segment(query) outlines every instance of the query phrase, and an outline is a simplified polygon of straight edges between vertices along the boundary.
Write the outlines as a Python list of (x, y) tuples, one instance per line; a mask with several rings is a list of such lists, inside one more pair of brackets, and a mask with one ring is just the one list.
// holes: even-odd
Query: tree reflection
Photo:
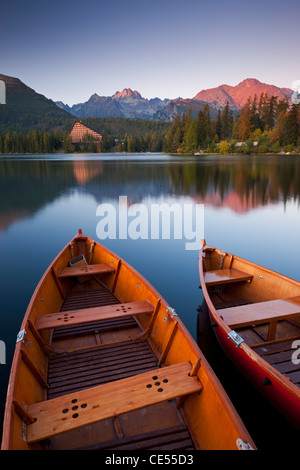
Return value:
[(73, 159), (0, 158), (0, 230), (6, 228), (14, 221), (33, 214), (59, 197), (68, 194), (73, 189), (91, 194), (99, 204), (108, 199), (116, 199), (121, 195), (126, 195), (133, 203), (140, 202), (146, 197), (179, 197), (188, 196), (199, 202), (218, 207), (228, 207), (234, 211), (242, 212), (272, 203), (292, 199), (299, 202), (300, 188), (300, 156), (212, 156), (188, 158), (157, 158), (132, 159), (128, 156), (121, 160), (112, 157), (108, 159)]

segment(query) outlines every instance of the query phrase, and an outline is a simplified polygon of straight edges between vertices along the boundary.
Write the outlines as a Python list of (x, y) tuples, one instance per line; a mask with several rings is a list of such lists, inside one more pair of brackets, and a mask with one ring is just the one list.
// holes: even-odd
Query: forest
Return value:
[[(120, 118), (88, 118), (82, 119), (83, 123), (103, 136), (101, 148), (101, 152), (160, 152), (178, 154), (218, 153), (222, 154), (237, 153), (251, 154), (278, 153), (300, 153), (300, 106), (295, 104), (290, 105), (287, 99), (277, 101), (277, 97), (262, 94), (259, 99), (255, 95), (253, 99), (249, 98), (246, 104), (239, 112), (235, 113), (229, 108), (228, 104), (218, 112), (216, 119), (211, 119), (208, 103), (200, 110), (196, 118), (192, 118), (192, 111), (185, 113), (181, 116), (177, 115), (171, 123)], [(0, 154), (24, 154), (88, 152), (94, 153), (100, 151), (96, 143), (88, 137), (83, 144), (72, 144), (67, 128), (57, 131), (30, 130), (26, 133), (18, 132), (10, 132), (0, 135)]]
[(208, 105), (204, 105), (203, 109), (198, 114), (197, 119), (192, 119), (191, 112), (180, 117), (176, 116), (171, 127), (165, 136), (163, 150), (167, 153), (193, 154), (198, 152), (227, 154), (232, 153), (266, 153), (293, 152), (300, 153), (300, 110), (299, 105), (294, 104), (290, 106), (287, 99), (279, 100), (275, 97), (262, 94), (259, 99), (255, 95), (253, 99), (249, 98), (246, 104), (235, 116), (227, 104), (218, 114), (215, 120), (211, 119)]

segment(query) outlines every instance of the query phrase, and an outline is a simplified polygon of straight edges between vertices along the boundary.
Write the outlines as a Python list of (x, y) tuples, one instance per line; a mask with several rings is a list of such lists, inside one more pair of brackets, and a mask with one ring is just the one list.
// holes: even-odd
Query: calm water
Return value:
[[(127, 196), (128, 205), (139, 203), (149, 209), (153, 203), (179, 204), (183, 209), (185, 204), (193, 205), (204, 204), (204, 233), (207, 243), (258, 263), (300, 281), (300, 208), (300, 157), (288, 156), (265, 157), (235, 156), (175, 157), (160, 155), (94, 155), (71, 155), (11, 156), (0, 158), (0, 250), (1, 255), (0, 338), (6, 345), (6, 364), (0, 364), (0, 422), (2, 422), (7, 383), (17, 334), (29, 300), (41, 276), (56, 255), (80, 228), (88, 235), (97, 240), (97, 225), (100, 219), (96, 214), (98, 206), (107, 203), (118, 207), (119, 196)], [(102, 242), (127, 261), (146, 277), (177, 312), (192, 334), (196, 338), (197, 309), (203, 300), (199, 284), (197, 250), (186, 250), (185, 239), (174, 239), (171, 232), (171, 239), (108, 239)], [(260, 448), (282, 445), (290, 446), (298, 433), (268, 406), (231, 366), (212, 340), (211, 346), (211, 362), (256, 442)]]

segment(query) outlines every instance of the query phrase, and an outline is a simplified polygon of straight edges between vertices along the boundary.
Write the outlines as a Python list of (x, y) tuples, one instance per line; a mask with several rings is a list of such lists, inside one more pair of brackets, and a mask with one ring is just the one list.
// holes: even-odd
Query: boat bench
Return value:
[(280, 320), (290, 319), (300, 315), (300, 296), (250, 304), (217, 310), (227, 325), (233, 328), (239, 328), (267, 323), (269, 323), (268, 335), (267, 340), (270, 341), (276, 338), (275, 337), (277, 322)]
[(55, 435), (97, 422), (164, 401), (202, 391), (202, 385), (196, 376), (188, 375), (192, 370), (191, 362), (183, 362), (130, 377), (41, 402), (28, 406), (28, 412), (35, 421), (27, 426), (27, 442), (32, 443), (49, 438)]
[(248, 281), (252, 281), (253, 276), (249, 274), (233, 268), (226, 268), (222, 269), (209, 271), (204, 272), (204, 278), (206, 286), (218, 285), (236, 282)]
[(142, 314), (149, 314), (154, 312), (154, 307), (147, 301), (134, 302), (119, 304), (115, 304), (107, 306), (65, 311), (61, 312), (38, 316), (36, 320), (35, 327), (39, 331), (43, 330), (90, 323), (97, 321), (104, 321), (114, 319), (118, 319), (130, 316), (130, 317)]
[(104, 263), (104, 264), (85, 265), (66, 267), (62, 269), (59, 273), (57, 273), (58, 278), (74, 277), (89, 276), (93, 275), (113, 273), (115, 272), (115, 268)]

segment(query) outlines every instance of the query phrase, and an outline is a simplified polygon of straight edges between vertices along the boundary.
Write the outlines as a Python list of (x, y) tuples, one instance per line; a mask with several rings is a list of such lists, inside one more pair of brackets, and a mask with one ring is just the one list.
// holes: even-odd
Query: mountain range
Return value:
[(256, 79), (252, 78), (247, 78), (234, 87), (224, 84), (214, 88), (203, 90), (198, 93), (192, 98), (163, 99), (155, 98), (149, 100), (142, 97), (138, 91), (134, 91), (129, 88), (125, 88), (122, 92), (117, 91), (114, 95), (109, 97), (101, 96), (95, 93), (86, 102), (82, 103), (76, 104), (71, 107), (61, 102), (55, 102), (59, 107), (64, 110), (79, 118), (88, 117), (125, 117), (139, 119), (172, 121), (177, 113), (181, 115), (191, 109), (193, 116), (196, 116), (206, 103), (209, 104), (211, 114), (213, 119), (217, 114), (218, 110), (223, 108), (227, 103), (232, 110), (236, 112), (244, 106), (249, 98), (257, 95), (258, 99), (262, 93), (271, 96), (276, 96), (280, 99), (288, 98), (289, 101), (293, 90), (286, 88), (280, 88), (276, 86), (263, 83)]
[(192, 98), (162, 99), (158, 98), (146, 99), (138, 92), (126, 87), (122, 92), (118, 91), (112, 96), (100, 96), (95, 93), (84, 103), (75, 104), (71, 107), (61, 102), (55, 102), (38, 93), (17, 78), (0, 74), (0, 80), (4, 81), (6, 86), (6, 104), (0, 104), (0, 134), (8, 131), (27, 132), (32, 129), (45, 130), (53, 130), (66, 129), (70, 127), (75, 118), (125, 118), (171, 122), (177, 114), (181, 116), (190, 110), (195, 118), (206, 103), (209, 105), (210, 112), (213, 119), (217, 116), (218, 111), (228, 103), (234, 114), (244, 106), (250, 96), (252, 97), (256, 94), (258, 99), (263, 92), (269, 96), (276, 96), (280, 99), (286, 98), (291, 102), (292, 89), (281, 88), (263, 83), (256, 79), (251, 78), (244, 80), (236, 86), (223, 85), (213, 88), (200, 91)]

